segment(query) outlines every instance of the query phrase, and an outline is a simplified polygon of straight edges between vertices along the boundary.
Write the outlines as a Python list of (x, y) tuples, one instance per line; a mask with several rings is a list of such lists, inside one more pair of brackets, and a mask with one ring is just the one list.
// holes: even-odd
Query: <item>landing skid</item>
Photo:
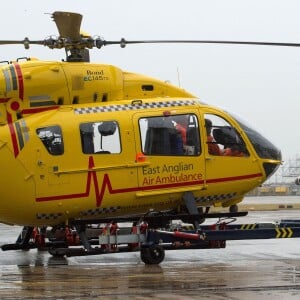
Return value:
[[(3, 251), (14, 250), (27, 250), (34, 249), (51, 251), (51, 254), (62, 255), (63, 251), (62, 249), (67, 249), (64, 255), (70, 256), (79, 255), (89, 255), (107, 253), (107, 251), (99, 250), (92, 247), (92, 245), (98, 244), (98, 236), (103, 233), (103, 228), (97, 228), (96, 224), (110, 224), (113, 219), (103, 218), (102, 219), (82, 220), (78, 220), (73, 222), (71, 227), (52, 228), (48, 230), (45, 228), (29, 227), (27, 226), (23, 228), (15, 243), (2, 245), (1, 248)], [(140, 222), (141, 220), (148, 224), (148, 228), (154, 229), (161, 228), (166, 228), (172, 220), (184, 220), (191, 223), (208, 218), (223, 218), (238, 217), (247, 215), (247, 212), (239, 212), (237, 213), (225, 213), (197, 214), (170, 214), (154, 213), (140, 217), (123, 217), (117, 219), (118, 223), (131, 222)], [(70, 246), (77, 246), (82, 244), (84, 251), (76, 249), (74, 251), (70, 250)], [(58, 251), (55, 249), (61, 249)]]
[[(268, 239), (291, 238), (296, 238), (300, 237), (300, 220), (283, 220), (279, 223), (235, 224), (236, 217), (239, 216), (247, 215), (247, 212), (234, 213), (198, 214), (196, 219), (196, 215), (169, 215), (151, 216), (145, 217), (143, 221), (140, 219), (138, 223), (134, 222), (132, 227), (121, 227), (121, 220), (118, 219), (118, 224), (111, 221), (104, 226), (96, 225), (105, 223), (102, 219), (87, 225), (87, 221), (76, 221), (72, 224), (72, 228), (68, 227), (49, 230), (25, 227), (17, 240), (15, 244), (7, 244), (2, 246), (2, 251), (13, 250), (26, 250), (36, 248), (40, 250), (48, 250), (51, 255), (58, 256), (82, 256), (108, 254), (123, 252), (127, 252), (140, 251), (141, 260), (146, 264), (158, 264), (164, 260), (166, 250), (191, 249), (201, 249), (226, 248), (226, 240)], [(182, 225), (175, 224), (170, 221), (179, 219), (178, 217), (190, 218), (193, 221), (203, 217), (207, 217), (220, 218), (214, 225), (201, 225), (197, 228), (190, 229)], [(169, 226), (163, 229), (156, 227), (158, 223), (165, 223), (169, 221)], [(122, 222), (129, 222), (128, 217)], [(159, 221), (154, 222), (158, 217)]]

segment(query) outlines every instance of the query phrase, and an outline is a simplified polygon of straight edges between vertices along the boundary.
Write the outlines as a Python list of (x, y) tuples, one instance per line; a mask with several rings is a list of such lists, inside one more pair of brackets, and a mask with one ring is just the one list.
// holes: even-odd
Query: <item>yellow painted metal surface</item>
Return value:
[(123, 71), (117, 67), (111, 65), (80, 62), (60, 62), (42, 61), (32, 58), (28, 60), (11, 63), (0, 67), (0, 124), (5, 124), (11, 119), (15, 120), (20, 115), (25, 116), (42, 111), (48, 108), (54, 108), (58, 105), (66, 105), (82, 103), (97, 103), (111, 101), (117, 101), (125, 99), (141, 99), (153, 97), (194, 97), (193, 95), (177, 87), (166, 82), (142, 75)]

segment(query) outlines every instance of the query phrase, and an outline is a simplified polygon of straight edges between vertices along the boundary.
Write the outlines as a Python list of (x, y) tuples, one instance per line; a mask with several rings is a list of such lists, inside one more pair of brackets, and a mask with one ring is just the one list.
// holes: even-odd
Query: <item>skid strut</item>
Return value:
[[(199, 211), (197, 206), (196, 203), (194, 196), (192, 192), (185, 192), (183, 196), (183, 199), (185, 203), (187, 209), (189, 213), (189, 214), (194, 215), (199, 215)], [(204, 220), (204, 219), (200, 220), (195, 220), (194, 222), (194, 226), (197, 230), (199, 228), (199, 224), (205, 221)]]

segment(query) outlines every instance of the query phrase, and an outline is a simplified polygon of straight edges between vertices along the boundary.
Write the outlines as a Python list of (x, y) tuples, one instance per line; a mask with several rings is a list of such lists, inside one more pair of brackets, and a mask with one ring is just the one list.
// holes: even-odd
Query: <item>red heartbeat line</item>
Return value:
[(56, 196), (38, 197), (36, 198), (36, 202), (40, 202), (58, 200), (64, 200), (77, 198), (88, 197), (90, 193), (91, 184), (91, 180), (93, 179), (94, 187), (95, 188), (96, 202), (98, 208), (101, 204), (105, 190), (106, 185), (108, 185), (108, 189), (110, 190), (111, 189), (111, 185), (107, 174), (104, 175), (103, 183), (102, 186), (100, 194), (99, 193), (99, 189), (98, 182), (96, 174), (96, 171), (91, 169), (96, 165), (94, 165), (94, 161), (92, 156), (89, 157), (88, 168), (88, 172), (87, 177), (86, 188), (85, 192), (81, 193), (73, 194), (60, 195)]
[(85, 192), (81, 193), (73, 194), (60, 195), (56, 196), (38, 197), (36, 198), (36, 202), (40, 202), (58, 200), (64, 200), (78, 198), (89, 197), (90, 193), (92, 181), (93, 180), (96, 198), (96, 207), (100, 207), (106, 190), (107, 187), (109, 194), (113, 194), (136, 191), (141, 189), (137, 187), (122, 189), (113, 189), (108, 174), (104, 174), (103, 180), (100, 192), (99, 194), (99, 188), (96, 171), (91, 169), (95, 166), (94, 163), (93, 156), (89, 157), (87, 181)]

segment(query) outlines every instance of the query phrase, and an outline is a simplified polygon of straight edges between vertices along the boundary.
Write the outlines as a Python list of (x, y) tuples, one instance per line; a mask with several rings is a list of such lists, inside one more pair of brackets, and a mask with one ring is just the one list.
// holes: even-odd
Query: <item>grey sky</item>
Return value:
[[(298, 130), (300, 106), (300, 48), (253, 46), (215, 45), (156, 45), (130, 45), (123, 49), (117, 46), (108, 46), (100, 50), (91, 50), (91, 60), (95, 62), (113, 64), (125, 70), (144, 74), (171, 82), (182, 87), (198, 96), (205, 102), (224, 108), (244, 118), (282, 150), (284, 161), (293, 158), (300, 152), (300, 134)], [(118, 40), (123, 37), (129, 40), (152, 39), (207, 39), (282, 42), (300, 42), (300, 2), (289, 0), (208, 0), (157, 0), (147, 1), (141, 0), (79, 1), (63, 0), (41, 1), (12, 1), (5, 1), (1, 16), (1, 39), (23, 39), (26, 35), (30, 39), (43, 39), (50, 35), (57, 35), (55, 24), (50, 18), (50, 14), (57, 10), (83, 13), (82, 29), (93, 36), (98, 35), (107, 40)], [(1, 46), (0, 60), (12, 60), (18, 57), (29, 56), (50, 60), (59, 60), (64, 57), (64, 50), (50, 50), (39, 46), (32, 46), (29, 51), (20, 46)]]

